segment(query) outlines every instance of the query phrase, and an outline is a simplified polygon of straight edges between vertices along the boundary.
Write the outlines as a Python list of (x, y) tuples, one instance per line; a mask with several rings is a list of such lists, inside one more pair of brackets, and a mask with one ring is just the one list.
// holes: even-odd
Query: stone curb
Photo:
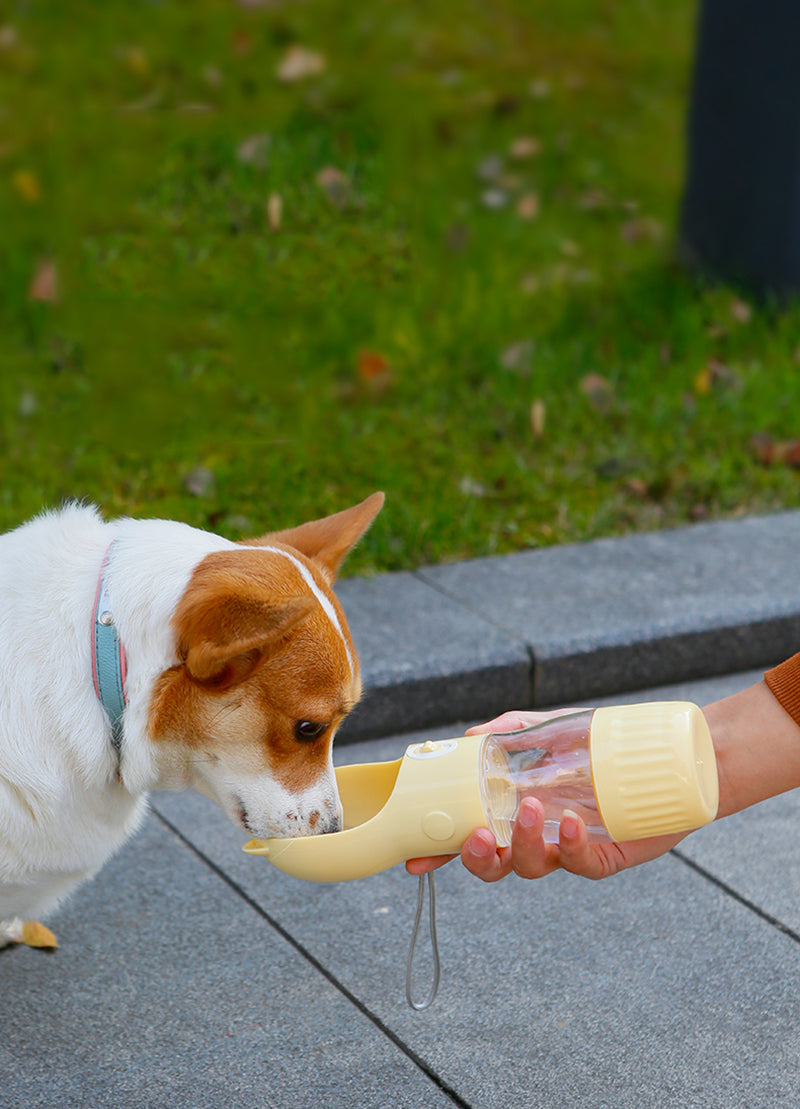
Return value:
[(796, 553), (800, 548), (800, 510), (531, 551), (403, 572), (343, 580), (337, 587), (361, 659), (364, 699), (340, 731), (340, 743), (431, 727), (456, 719), (486, 719), (508, 708), (533, 708), (772, 665), (800, 648), (800, 580)]

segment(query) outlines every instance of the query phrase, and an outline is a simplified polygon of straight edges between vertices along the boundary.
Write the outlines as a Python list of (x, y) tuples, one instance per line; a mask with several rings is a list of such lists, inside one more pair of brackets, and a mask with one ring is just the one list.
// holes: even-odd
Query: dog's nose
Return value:
[(319, 810), (315, 810), (310, 815), (308, 819), (308, 823), (313, 835), (328, 834), (342, 830), (343, 823), (340, 813), (336, 811), (323, 813)]

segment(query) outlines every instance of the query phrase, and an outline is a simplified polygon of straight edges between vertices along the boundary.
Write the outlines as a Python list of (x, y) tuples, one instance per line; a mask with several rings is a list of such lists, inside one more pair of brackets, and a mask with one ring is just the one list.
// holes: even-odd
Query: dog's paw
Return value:
[(23, 929), (25, 923), (20, 918), (17, 917), (4, 920), (0, 920), (0, 948), (16, 943), (21, 942)]
[(58, 942), (53, 932), (48, 928), (37, 921), (25, 921), (17, 917), (0, 922), (0, 948), (17, 943), (21, 943), (32, 947), (54, 949), (58, 947)]

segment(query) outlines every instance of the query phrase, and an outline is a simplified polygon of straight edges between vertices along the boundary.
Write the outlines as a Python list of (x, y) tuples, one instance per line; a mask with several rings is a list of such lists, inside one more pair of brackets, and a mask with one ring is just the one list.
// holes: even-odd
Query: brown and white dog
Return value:
[[(384, 501), (377, 492), (359, 505), (320, 520), (240, 544), (172, 521), (123, 519), (105, 523), (93, 508), (75, 505), (42, 516), (0, 538), (0, 940), (19, 937), (19, 919), (43, 915), (77, 884), (92, 876), (135, 830), (144, 814), (148, 790), (192, 787), (216, 801), (239, 828), (260, 837), (325, 833), (341, 827), (341, 813), (331, 755), (333, 733), (361, 696), (358, 661), (346, 621), (331, 586), (345, 555), (370, 526)], [(116, 682), (119, 702), (107, 691)]]

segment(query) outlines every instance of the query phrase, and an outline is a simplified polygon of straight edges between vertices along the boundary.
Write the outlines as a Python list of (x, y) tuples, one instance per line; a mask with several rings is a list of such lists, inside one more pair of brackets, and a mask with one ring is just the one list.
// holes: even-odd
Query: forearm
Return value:
[(800, 786), (800, 727), (774, 696), (765, 682), (761, 682), (737, 694), (706, 706), (703, 711), (709, 724), (717, 756), (720, 786), (719, 817), (726, 816), (775, 795)]

